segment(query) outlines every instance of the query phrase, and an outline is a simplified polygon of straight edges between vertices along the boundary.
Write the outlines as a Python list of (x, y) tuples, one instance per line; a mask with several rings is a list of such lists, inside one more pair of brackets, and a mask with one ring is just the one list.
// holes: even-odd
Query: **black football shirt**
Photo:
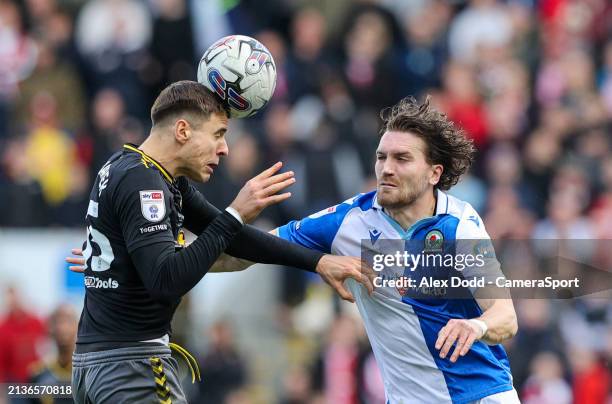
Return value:
[(84, 306), (79, 324), (78, 343), (121, 341), (137, 341), (156, 338), (170, 332), (170, 321), (180, 299), (169, 301), (156, 299), (149, 293), (137, 271), (131, 253), (142, 247), (152, 245), (166, 248), (169, 242), (179, 248), (182, 244), (182, 215), (180, 211), (181, 196), (171, 176), (158, 164), (133, 146), (127, 144), (123, 150), (113, 155), (100, 170), (90, 195), (90, 200), (86, 218), (87, 238), (84, 244), (83, 255), (86, 260), (85, 281), (86, 292)]

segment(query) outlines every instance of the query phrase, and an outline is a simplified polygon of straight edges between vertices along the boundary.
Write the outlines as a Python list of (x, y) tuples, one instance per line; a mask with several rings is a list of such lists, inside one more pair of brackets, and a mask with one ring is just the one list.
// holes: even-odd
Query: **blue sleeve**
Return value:
[(278, 236), (284, 239), (298, 244), (308, 248), (317, 250), (326, 253), (331, 253), (331, 246), (341, 224), (348, 212), (352, 206), (350, 203), (343, 203), (323, 210), (298, 221), (292, 221), (278, 228)]

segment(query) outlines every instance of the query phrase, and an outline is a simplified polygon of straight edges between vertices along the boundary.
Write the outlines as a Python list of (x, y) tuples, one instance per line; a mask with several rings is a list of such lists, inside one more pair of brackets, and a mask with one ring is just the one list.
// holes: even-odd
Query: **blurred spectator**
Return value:
[(486, 157), (485, 168), (489, 182), (490, 188), (501, 187), (508, 187), (515, 191), (514, 195), (518, 197), (520, 206), (533, 210), (536, 208), (537, 202), (532, 198), (533, 193), (531, 186), (522, 179), (522, 170), (520, 156), (518, 150), (510, 144), (498, 142), (488, 150)]
[(489, 47), (501, 47), (510, 42), (512, 35), (512, 28), (510, 18), (502, 3), (497, 0), (470, 0), (468, 6), (454, 18), (449, 31), (449, 41), (450, 51), (453, 58), (467, 63), (474, 62), (481, 52), (485, 51)]
[(65, 179), (70, 178), (71, 171), (76, 162), (75, 144), (66, 132), (62, 130), (61, 124), (58, 120), (57, 109), (57, 100), (52, 94), (43, 92), (35, 95), (32, 99), (30, 105), (30, 117), (31, 127), (27, 136), (25, 153), (28, 159), (28, 166), (31, 176), (41, 183), (44, 200), (51, 206), (56, 206), (62, 203), (68, 196), (71, 184)]
[(487, 198), (487, 189), (483, 181), (473, 175), (468, 173), (462, 177), (458, 183), (449, 192), (450, 194), (462, 200), (469, 202), (477, 212), (483, 212)]
[(498, 186), (490, 190), (488, 197), (488, 206), (485, 214), (482, 220), (486, 223), (487, 231), (493, 240), (499, 240), (508, 238), (521, 240), (528, 239), (532, 232), (534, 218), (532, 213), (521, 205), (517, 190), (510, 187)]
[[(73, 307), (66, 304), (62, 304), (55, 309), (49, 317), (47, 326), (54, 344), (55, 355), (40, 363), (37, 368), (33, 371), (29, 382), (43, 385), (70, 384), (71, 380), (72, 356), (75, 346), (77, 327), (78, 329), (78, 319)], [(32, 404), (39, 403), (46, 403), (65, 404), (74, 402), (71, 398), (53, 398), (44, 396), (40, 399), (34, 399), (30, 400)]]
[(313, 396), (311, 377), (305, 368), (301, 367), (294, 367), (287, 372), (283, 382), (283, 392), (279, 404), (308, 404)]
[(290, 101), (294, 102), (306, 95), (315, 95), (321, 93), (322, 79), (329, 74), (329, 55), (324, 47), (326, 38), (326, 29), (324, 17), (315, 8), (304, 8), (295, 14), (291, 29), (292, 49), (287, 64), (287, 80), (292, 84), (290, 88)]
[(14, 108), (14, 103), (18, 90), (18, 83), (30, 74), (36, 64), (38, 49), (26, 32), (21, 14), (16, 3), (10, 0), (1, 0), (0, 5), (0, 141), (7, 136), (9, 129), (9, 119)]
[(80, 12), (77, 22), (77, 31), (76, 35), (80, 51), (86, 55), (99, 56), (110, 50), (114, 50), (124, 54), (140, 50), (149, 43), (151, 32), (151, 17), (144, 3), (133, 0), (115, 0), (111, 1), (95, 0), (86, 3)]
[(523, 386), (529, 375), (534, 373), (533, 366), (531, 360), (537, 356), (539, 352), (559, 352), (563, 350), (563, 342), (554, 328), (556, 321), (555, 315), (552, 309), (549, 301), (542, 299), (534, 299), (532, 300), (520, 300), (516, 302), (517, 317), (519, 320), (519, 331), (515, 338), (509, 342), (509, 354), (515, 383), (519, 386)]
[(40, 39), (36, 41), (39, 50), (38, 61), (35, 69), (29, 77), (20, 83), (20, 94), (16, 106), (17, 122), (22, 128), (30, 125), (32, 102), (38, 95), (46, 93), (51, 95), (55, 101), (54, 111), (57, 122), (61, 127), (74, 131), (82, 127), (84, 123), (85, 114), (85, 95), (80, 79), (75, 70), (68, 62), (58, 60), (54, 50), (46, 39)]
[(381, 106), (390, 105), (398, 100), (400, 88), (396, 81), (400, 74), (398, 70), (398, 56), (395, 46), (398, 39), (397, 27), (393, 15), (384, 9), (373, 6), (356, 8), (349, 18), (348, 28), (343, 38), (344, 51), (343, 72), (356, 104), (361, 108), (370, 108), (377, 109)]
[(97, 92), (93, 100), (91, 114), (92, 118), (88, 138), (83, 141), (88, 151), (86, 153), (91, 159), (92, 174), (94, 177), (110, 156), (120, 149), (124, 143), (132, 143), (139, 144), (145, 138), (145, 129), (141, 122), (127, 115), (126, 102), (121, 93), (113, 88), (107, 87)]
[(606, 44), (604, 49), (603, 58), (603, 62), (602, 67), (599, 73), (599, 77), (600, 89), (604, 103), (608, 112), (608, 116), (612, 118), (612, 38)]
[(407, 75), (403, 81), (407, 86), (404, 92), (408, 94), (419, 94), (428, 88), (440, 85), (444, 64), (448, 58), (447, 40), (447, 27), (450, 20), (452, 11), (450, 2), (436, 0), (426, 2), (418, 11), (406, 12), (404, 16), (407, 47), (403, 59)]
[(443, 80), (445, 92), (444, 97), (438, 100), (442, 104), (437, 106), (445, 111), (450, 118), (466, 131), (468, 135), (475, 141), (476, 146), (481, 148), (485, 146), (487, 142), (488, 131), (484, 108), (476, 81), (473, 69), (468, 65), (454, 61), (450, 61), (445, 67), (443, 75)]
[(196, 75), (196, 56), (194, 52), (195, 46), (193, 42), (191, 18), (186, 0), (153, 0), (153, 9), (156, 14), (153, 24), (151, 41), (149, 49), (151, 53), (151, 66), (147, 68), (148, 74), (147, 80), (151, 89), (150, 102), (152, 103), (161, 90), (170, 83), (181, 80), (192, 80)]
[(39, 354), (46, 332), (43, 322), (26, 308), (23, 304), (17, 290), (9, 286), (5, 292), (6, 311), (0, 322), (0, 382), (11, 382), (24, 383), (28, 382), (31, 367), (40, 359)]
[(570, 355), (573, 375), (573, 394), (574, 402), (588, 404), (605, 403), (609, 397), (610, 388), (612, 385), (612, 379), (609, 371), (606, 367), (606, 364), (602, 363), (594, 352), (589, 350), (573, 349)]
[[(599, 198), (596, 198), (594, 202), (590, 213), (595, 229), (595, 236), (599, 239), (612, 239), (612, 156), (608, 156), (602, 161), (601, 168), (601, 172), (602, 192)], [(609, 268), (612, 267), (612, 261), (610, 265), (604, 266)]]
[(359, 354), (359, 349), (355, 319), (347, 316), (341, 316), (336, 318), (330, 329), (327, 343), (322, 349), (315, 373), (316, 388), (323, 391), (327, 402), (341, 404), (357, 404), (359, 396), (358, 376)]
[(214, 324), (209, 331), (210, 344), (205, 355), (198, 361), (204, 366), (201, 368), (202, 374), (202, 381), (199, 385), (200, 390), (198, 396), (194, 401), (200, 403), (223, 403), (228, 395), (232, 392), (240, 389), (246, 382), (246, 372), (244, 360), (237, 350), (236, 344), (231, 326), (225, 322), (221, 321)]
[(151, 39), (152, 29), (152, 20), (150, 12), (147, 8), (145, 2), (134, 0), (115, 0), (111, 1), (95, 0), (85, 3), (78, 16), (76, 26), (76, 32), (77, 46), (86, 63), (89, 89), (93, 92), (104, 87), (110, 86), (118, 89), (126, 101), (128, 112), (144, 120), (148, 118), (150, 107), (147, 103), (148, 97), (143, 83), (141, 74), (147, 66), (144, 52)]
[(567, 240), (584, 239), (593, 239), (594, 235), (591, 223), (582, 213), (584, 206), (577, 195), (568, 191), (555, 193), (550, 199), (548, 205), (548, 218), (536, 224), (533, 237), (537, 239), (563, 239)]
[(10, 227), (45, 226), (49, 223), (48, 212), (49, 207), (43, 196), (41, 184), (32, 175), (29, 168), (25, 141), (21, 139), (14, 139), (7, 142), (1, 158), (2, 175), (0, 177), (0, 192), (3, 196), (0, 200), (0, 209), (5, 212), (10, 212), (10, 214), (0, 215), (0, 225)]
[(556, 354), (549, 352), (541, 352), (534, 357), (531, 363), (531, 375), (527, 380), (521, 395), (521, 401), (525, 404), (568, 404), (572, 403), (572, 396), (571, 389), (567, 382), (563, 379), (563, 369), (559, 358)]

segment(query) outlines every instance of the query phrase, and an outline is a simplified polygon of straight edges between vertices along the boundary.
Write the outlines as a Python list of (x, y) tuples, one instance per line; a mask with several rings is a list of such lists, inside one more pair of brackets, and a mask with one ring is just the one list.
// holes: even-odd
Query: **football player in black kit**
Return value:
[[(278, 163), (247, 182), (230, 206), (221, 212), (211, 205), (186, 179), (206, 182), (228, 150), (225, 138), (228, 116), (225, 106), (200, 83), (183, 81), (170, 85), (160, 93), (151, 110), (152, 127), (149, 137), (139, 146), (127, 144), (109, 159), (99, 172), (92, 190), (86, 217), (87, 237), (83, 251), (86, 294), (78, 330), (76, 350), (73, 356), (72, 384), (76, 403), (142, 403), (147, 402), (186, 403), (177, 375), (177, 362), (170, 356), (172, 347), (190, 362), (189, 352), (169, 342), (172, 317), (181, 297), (196, 285), (222, 253), (256, 262), (292, 266), (319, 273), (344, 299), (354, 300), (342, 283), (348, 276), (354, 278), (372, 290), (370, 280), (362, 272), (361, 259), (322, 254), (285, 241), (246, 225), (266, 207), (287, 199), (291, 193), (278, 193), (295, 182), (292, 172), (279, 173), (282, 164)], [(184, 246), (183, 227), (199, 236), (188, 246)], [(192, 369), (194, 376), (199, 370), (194, 362)]]

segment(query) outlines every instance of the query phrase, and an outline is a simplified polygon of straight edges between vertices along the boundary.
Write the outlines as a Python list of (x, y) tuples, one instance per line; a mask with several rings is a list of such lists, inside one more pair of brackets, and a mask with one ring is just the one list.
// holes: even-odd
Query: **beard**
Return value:
[(397, 209), (411, 206), (415, 201), (425, 194), (429, 186), (428, 178), (424, 175), (414, 181), (406, 182), (393, 189), (389, 190), (388, 189), (382, 192), (378, 188), (377, 198), (378, 203), (385, 209)]

